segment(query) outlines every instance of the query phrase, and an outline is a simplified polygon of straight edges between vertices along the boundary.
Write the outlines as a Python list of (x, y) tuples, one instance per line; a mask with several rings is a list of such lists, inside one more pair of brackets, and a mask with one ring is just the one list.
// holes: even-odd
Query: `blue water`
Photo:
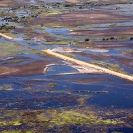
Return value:
[(71, 32), (66, 28), (54, 28), (44, 27), (45, 31), (50, 34), (60, 35), (61, 33), (61, 35), (68, 34)]

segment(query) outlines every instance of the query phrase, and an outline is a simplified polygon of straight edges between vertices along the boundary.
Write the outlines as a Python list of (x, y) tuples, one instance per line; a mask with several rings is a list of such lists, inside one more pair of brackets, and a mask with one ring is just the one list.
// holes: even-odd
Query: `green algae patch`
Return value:
[(16, 121), (12, 124), (15, 126), (17, 126), (21, 125), (20, 121)]
[(48, 10), (44, 12), (42, 11), (41, 15), (40, 13), (39, 16), (40, 17), (41, 17), (53, 15), (62, 14), (63, 13), (62, 10), (56, 9), (52, 10)]
[(45, 42), (45, 44), (50, 45), (67, 45), (71, 43), (67, 41), (53, 41), (55, 42), (52, 41), (50, 42)]
[(17, 112), (17, 111), (8, 110), (8, 111), (1, 112), (3, 113), (3, 118), (2, 119), (4, 120), (0, 120), (0, 125), (3, 126), (20, 126), (21, 124), (20, 120), (21, 120)]
[(113, 125), (118, 123), (116, 121), (112, 121), (108, 119), (106, 120), (101, 119), (103, 118), (97, 118), (97, 117), (93, 111), (89, 110), (86, 113), (84, 112), (74, 110), (70, 109), (72, 110), (61, 110), (63, 111), (51, 110), (51, 111), (49, 110), (46, 114), (42, 113), (38, 114), (37, 116), (38, 120), (43, 122), (43, 121), (47, 122), (51, 125), (59, 125), (57, 126), (65, 125), (80, 124), (91, 124), (89, 123), (96, 124), (103, 124), (108, 125), (113, 124)]
[[(50, 23), (45, 23), (44, 26), (52, 28), (64, 27), (60, 22), (56, 23), (58, 22), (52, 23), (54, 22), (48, 22)], [(56, 20), (55, 19), (55, 21), (56, 21)]]
[(11, 121), (4, 121), (0, 122), (0, 125), (3, 126), (20, 126), (21, 125), (20, 121), (15, 120), (17, 121), (13, 120)]
[[(112, 125), (123, 124), (124, 122), (119, 119), (106, 119), (98, 115), (92, 108), (93, 107), (86, 106), (88, 107), (82, 107), (78, 106), (70, 109), (69, 107), (67, 108), (53, 108), (42, 110), (33, 110), (35, 111), (29, 110), (30, 111), (22, 110), (0, 110), (0, 122), (1, 126), (12, 126), (16, 127), (21, 125), (32, 126), (36, 126), (36, 125), (47, 128), (51, 128), (51, 129), (55, 126), (61, 127), (66, 126), (74, 125), (78, 124), (81, 125), (85, 125), (85, 124), (89, 125), (93, 124), (94, 125)], [(31, 132), (32, 133), (31, 129), (27, 131)], [(2, 131), (6, 133), (6, 132), (8, 133), (8, 131)], [(19, 130), (15, 130), (18, 131), (19, 133)], [(10, 133), (12, 131), (11, 129)]]

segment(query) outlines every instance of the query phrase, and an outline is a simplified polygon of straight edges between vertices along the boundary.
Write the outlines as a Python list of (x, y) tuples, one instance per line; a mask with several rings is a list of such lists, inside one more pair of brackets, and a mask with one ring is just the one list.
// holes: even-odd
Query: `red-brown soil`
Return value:
[[(133, 19), (133, 17), (131, 16), (127, 16), (115, 14), (115, 13), (102, 10), (96, 11), (98, 10), (75, 10), (77, 11), (73, 11), (66, 13), (55, 15), (48, 17), (44, 16), (43, 18), (39, 18), (39, 17), (34, 20), (28, 24), (28, 26), (33, 25), (39, 24), (43, 24), (60, 25), (65, 27), (70, 26), (81, 26), (89, 24), (99, 24), (113, 22), (122, 22), (127, 21)], [(118, 32), (120, 31), (115, 30)], [(53, 22), (54, 20), (54, 24)]]
[(133, 45), (131, 44), (127, 44), (129, 43), (125, 44), (121, 44), (121, 43), (119, 40), (116, 45), (115, 43), (114, 45), (115, 41), (114, 42), (110, 41), (103, 41), (97, 42), (93, 42), (89, 41), (91, 42), (82, 42), (75, 44), (74, 45), (74, 46), (78, 46), (82, 47), (82, 45), (90, 48), (96, 48), (107, 49), (122, 48), (133, 48)]
[(51, 17), (53, 16), (49, 17), (37, 18), (29, 23), (27, 26), (33, 25), (40, 24), (52, 23), (58, 21), (58, 18), (57, 20), (56, 16)]
[[(95, 60), (106, 60), (104, 59), (108, 60), (112, 58), (111, 57), (107, 55), (99, 55), (101, 56), (98, 55), (86, 53), (81, 52), (77, 52), (79, 53), (75, 53), (86, 57), (89, 57)], [(73, 53), (74, 53), (74, 52), (73, 51)]]
[(129, 58), (121, 57), (114, 57), (115, 61), (116, 60), (120, 63), (128, 67), (129, 67), (133, 68), (133, 59)]
[(128, 67), (133, 68), (132, 62), (133, 64), (133, 59), (124, 57), (119, 57), (107, 55), (99, 55), (87, 53), (79, 52), (77, 53), (75, 53), (86, 57), (89, 57), (93, 59), (94, 60), (102, 61), (103, 60), (108, 60), (112, 61), (115, 60), (119, 62), (117, 63), (124, 65)]
[(47, 66), (48, 65), (52, 63), (52, 62), (37, 61), (35, 62), (33, 62), (28, 64), (16, 66), (0, 66), (0, 76), (26, 76), (31, 75), (40, 74), (44, 73), (44, 70)]
[[(116, 1), (112, 0), (98, 0), (98, 2), (100, 2), (113, 3), (122, 2), (122, 0), (114, 0)], [(86, 0), (65, 0), (65, 1), (73, 3), (77, 3), (84, 2), (89, 2)], [(92, 0), (92, 1), (93, 1), (94, 0)], [(127, 1), (128, 3), (128, 0)]]
[(73, 80), (73, 79), (70, 81), (75, 82), (81, 84), (95, 83), (99, 82), (108, 81), (106, 80), (110, 80), (112, 79), (104, 78), (84, 78), (86, 79), (81, 79)]
[(133, 28), (131, 27), (129, 28), (124, 28), (126, 29), (122, 28), (121, 29), (119, 28), (120, 29), (113, 28), (115, 29), (103, 30), (76, 30), (71, 32), (71, 34), (79, 36), (89, 36), (93, 37), (100, 36), (116, 36), (129, 35), (133, 35)]
[(28, 1), (24, 0), (1, 0), (0, 2), (0, 6), (6, 6), (4, 7), (9, 6), (20, 6), (29, 5), (33, 5), (33, 3), (29, 3)]
[(133, 17), (115, 14), (115, 13), (107, 11), (106, 12), (103, 10), (98, 10), (100, 11), (94, 10), (78, 10), (74, 11), (71, 11), (73, 12), (65, 13), (57, 16), (62, 20), (61, 24), (65, 26), (65, 25), (68, 26), (79, 26), (87, 24), (98, 24), (102, 23), (115, 22), (119, 22), (131, 20)]

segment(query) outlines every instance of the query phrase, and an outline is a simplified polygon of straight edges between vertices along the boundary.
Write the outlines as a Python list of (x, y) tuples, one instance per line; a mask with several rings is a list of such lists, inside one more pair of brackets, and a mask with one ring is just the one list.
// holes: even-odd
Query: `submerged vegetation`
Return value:
[(100, 65), (109, 69), (115, 71), (119, 72), (124, 73), (124, 70), (117, 64), (112, 64), (101, 61), (90, 61), (94, 64)]
[(0, 86), (0, 91), (5, 90), (10, 91), (14, 90), (13, 89), (12, 85), (6, 84), (2, 85), (4, 86)]
[(0, 56), (7, 56), (8, 54), (8, 56), (12, 54), (14, 54), (14, 55), (19, 53), (19, 54), (23, 52), (25, 49), (24, 47), (17, 43), (12, 42), (8, 43), (10, 42), (1, 42), (0, 45)]
[[(89, 124), (89, 123), (98, 125), (100, 124), (111, 125), (122, 124), (123, 122), (124, 121), (118, 120), (104, 119), (104, 120), (101, 118), (100, 117), (98, 118), (95, 113), (91, 108), (87, 107), (86, 108), (80, 109), (76, 108), (68, 110), (67, 108), (57, 109), (52, 109), (33, 111), (24, 111), (6, 110), (1, 110), (1, 112), (3, 115), (1, 118), (1, 119), (6, 118), (6, 120), (1, 120), (0, 122), (1, 126), (16, 126), (24, 125), (28, 127), (35, 125), (39, 125), (43, 127), (47, 126), (47, 128), (52, 128), (55, 126), (60, 126), (58, 127), (65, 125), (85, 124)], [(83, 110), (85, 111), (82, 111)], [(34, 129), (33, 130), (34, 132)]]

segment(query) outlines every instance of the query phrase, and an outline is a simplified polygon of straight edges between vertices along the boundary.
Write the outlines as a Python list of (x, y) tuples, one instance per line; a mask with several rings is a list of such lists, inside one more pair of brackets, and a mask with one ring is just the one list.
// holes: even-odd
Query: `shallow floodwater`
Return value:
[[(54, 0), (40, 0), (42, 1), (29, 0), (32, 5), (41, 3), (40, 7), (29, 6), (14, 8), (15, 13), (11, 12), (13, 16), (15, 15), (21, 17), (25, 16), (25, 18), (17, 22), (9, 22), (9, 25), (16, 25), (16, 30), (9, 30), (9, 33), (2, 31), (4, 33), (15, 38), (14, 40), (7, 40), (1, 37), (0, 40), (0, 119), (0, 130), (4, 133), (8, 130), (11, 132), (31, 132), (33, 131), (42, 133), (45, 132), (82, 133), (107, 132), (111, 133), (120, 132), (128, 133), (132, 132), (133, 114), (133, 82), (97, 70), (56, 58), (41, 51), (47, 49), (57, 52), (66, 56), (87, 62), (97, 64), (112, 70), (132, 75), (133, 71), (132, 44), (132, 34), (125, 34), (126, 30), (123, 35), (117, 35), (113, 36), (109, 35), (97, 34), (97, 32), (110, 30), (132, 28), (132, 19), (127, 17), (132, 17), (132, 3), (128, 10), (129, 4), (120, 5), (94, 6), (95, 7), (87, 6), (89, 3), (80, 4), (60, 3), (65, 0), (57, 0), (56, 5)], [(101, 16), (95, 18), (97, 20), (80, 20), (77, 16), (77, 11), (88, 11), (92, 16), (93, 10), (101, 13)], [(121, 21), (117, 21), (113, 19), (109, 22), (100, 17), (104, 17), (111, 14), (120, 15), (123, 13), (124, 17), (120, 16)], [(70, 34), (74, 31), (78, 33), (78, 31), (81, 32), (91, 31), (94, 36), (86, 34), (82, 35), (78, 34)], [(1, 21), (4, 17), (0, 16), (0, 24), (5, 24), (5, 21)], [(43, 6), (42, 2), (48, 2), (49, 4)], [(55, 14), (53, 11), (58, 9), (59, 13)], [(102, 14), (103, 8), (107, 14)], [(31, 16), (30, 15), (33, 11), (35, 14)], [(43, 23), (39, 22), (41, 17)], [(5, 8), (0, 9), (4, 11), (7, 9)], [(120, 9), (115, 9), (120, 6)], [(53, 20), (55, 21), (53, 26)]]
[(61, 35), (70, 34), (70, 31), (66, 28), (52, 28), (47, 27), (43, 28), (46, 29), (44, 30), (50, 34)]
[[(55, 2), (64, 2), (64, 0), (55, 0), (57, 1), (53, 0), (41, 0), (39, 1), (48, 3)], [(29, 1), (35, 3), (37, 1), (35, 0), (31, 0)]]

